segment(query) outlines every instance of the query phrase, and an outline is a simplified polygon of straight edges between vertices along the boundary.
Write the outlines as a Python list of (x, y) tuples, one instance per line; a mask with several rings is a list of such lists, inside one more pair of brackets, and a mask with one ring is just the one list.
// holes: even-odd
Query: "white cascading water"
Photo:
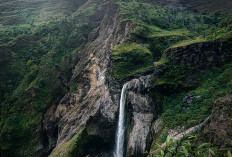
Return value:
[(121, 92), (120, 105), (119, 114), (119, 118), (117, 127), (116, 138), (116, 146), (114, 154), (114, 157), (123, 157), (124, 149), (124, 140), (125, 124), (125, 110), (126, 96), (127, 88), (127, 84), (124, 84)]

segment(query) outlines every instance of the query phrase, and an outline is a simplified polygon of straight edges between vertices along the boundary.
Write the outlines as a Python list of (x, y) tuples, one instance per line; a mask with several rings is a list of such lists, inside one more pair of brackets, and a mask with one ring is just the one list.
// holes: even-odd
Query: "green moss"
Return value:
[(133, 43), (122, 43), (124, 44), (117, 45), (114, 49), (112, 55), (113, 64), (113, 68), (114, 76), (117, 78), (121, 78), (125, 77), (141, 72), (145, 71), (153, 67), (153, 61), (151, 52), (145, 47), (141, 45)]

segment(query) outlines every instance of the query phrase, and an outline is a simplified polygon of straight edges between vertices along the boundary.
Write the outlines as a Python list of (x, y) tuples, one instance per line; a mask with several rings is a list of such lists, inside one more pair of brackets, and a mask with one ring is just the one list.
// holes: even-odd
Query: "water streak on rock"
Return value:
[(124, 151), (124, 141), (125, 125), (125, 108), (126, 98), (127, 88), (127, 84), (124, 84), (121, 92), (120, 105), (119, 114), (119, 118), (117, 127), (116, 138), (116, 146), (114, 154), (114, 157), (123, 157)]

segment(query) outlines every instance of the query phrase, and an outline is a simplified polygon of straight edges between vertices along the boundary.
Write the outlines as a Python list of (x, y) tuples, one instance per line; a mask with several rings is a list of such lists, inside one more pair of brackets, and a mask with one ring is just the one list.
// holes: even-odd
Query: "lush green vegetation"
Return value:
[(227, 36), (229, 33), (231, 36), (231, 14), (227, 13), (218, 12), (214, 13), (206, 12), (191, 12), (182, 10), (174, 9), (162, 6), (156, 4), (148, 3), (149, 1), (132, 1), (128, 2), (119, 2), (122, 8), (122, 12), (121, 13), (124, 17), (123, 21), (132, 21), (135, 26), (137, 26), (132, 33), (138, 38), (143, 39), (148, 44), (150, 44), (151, 50), (154, 53), (160, 53), (168, 47), (180, 42), (189, 43), (209, 40), (213, 40)]
[[(214, 101), (218, 98), (230, 93), (232, 90), (232, 74), (231, 76), (232, 70), (232, 64), (230, 63), (220, 67), (213, 67), (209, 73), (200, 77), (199, 80), (202, 80), (198, 87), (196, 89), (186, 92), (182, 92), (165, 97), (164, 102), (163, 108), (164, 112), (162, 116), (167, 127), (172, 128), (178, 126), (184, 126), (188, 127), (193, 126), (199, 123), (205, 118), (211, 114), (211, 110), (213, 106)], [(193, 104), (189, 106), (188, 104), (183, 102), (183, 98), (189, 94), (196, 96), (201, 96), (198, 98), (194, 98)]]
[[(88, 20), (88, 16), (94, 12), (102, 1), (96, 1), (93, 6), (89, 6), (89, 8), (84, 8), (71, 16), (71, 12), (75, 10), (80, 4), (73, 1), (68, 1), (67, 3), (75, 3), (67, 11), (63, 10), (59, 13), (60, 9), (54, 8), (49, 12), (50, 5), (44, 8), (42, 7), (48, 3), (42, 0), (43, 4), (39, 9), (36, 1), (31, 3), (24, 1), (20, 8), (17, 8), (19, 1), (4, 1), (0, 6), (0, 47), (1, 51), (0, 68), (0, 151), (8, 156), (35, 156), (41, 133), (41, 129), (42, 118), (48, 106), (52, 104), (57, 104), (63, 95), (69, 91), (75, 92), (78, 87), (78, 82), (72, 82), (70, 88), (68, 85), (73, 67), (77, 61), (78, 55), (77, 51), (82, 50), (88, 39), (88, 34), (97, 25)], [(122, 22), (129, 21), (133, 23), (133, 28), (130, 39), (114, 48), (112, 56), (113, 65), (112, 69), (114, 76), (118, 79), (130, 76), (150, 69), (156, 66), (162, 75), (155, 80), (155, 84), (162, 87), (167, 92), (163, 96), (163, 113), (162, 117), (166, 129), (172, 128), (179, 126), (190, 127), (199, 123), (210, 114), (214, 100), (231, 92), (232, 88), (232, 63), (228, 63), (220, 67), (211, 67), (206, 74), (202, 75), (196, 80), (197, 84), (183, 82), (184, 79), (198, 70), (194, 68), (177, 65), (173, 65), (167, 58), (161, 57), (164, 51), (168, 48), (172, 48), (184, 46), (194, 43), (221, 39), (225, 40), (232, 37), (232, 14), (220, 12), (192, 12), (170, 8), (152, 3), (148, 0), (139, 0), (125, 1), (119, 0), (118, 3), (121, 7)], [(199, 144), (196, 144), (195, 137), (190, 139), (186, 138), (182, 141), (169, 144), (170, 148), (166, 148), (158, 155), (174, 153), (179, 156), (190, 155), (197, 155), (198, 152), (205, 154), (210, 153), (209, 150), (217, 154), (217, 150), (214, 150), (213, 146), (202, 147), (206, 152), (201, 149), (198, 151)], [(83, 130), (63, 146), (67, 149), (67, 156), (74, 156), (78, 154), (82, 155), (86, 153), (87, 145), (91, 146), (90, 139), (87, 139)], [(194, 95), (193, 104), (190, 105), (183, 102), (183, 98), (189, 94)], [(167, 136), (166, 130), (162, 134), (161, 142), (165, 140)], [(66, 2), (62, 1), (58, 1), (57, 6), (66, 6)], [(85, 97), (86, 92), (83, 92), (79, 102)], [(97, 144), (102, 140), (93, 138), (96, 142), (92, 144)], [(161, 73), (168, 67), (169, 72)], [(63, 17), (70, 14), (69, 18)], [(78, 150), (81, 146), (84, 150)], [(56, 15), (50, 19), (52, 14)], [(199, 3), (196, 0), (197, 8)], [(83, 3), (86, 1), (79, 1)]]
[[(203, 2), (192, 1), (190, 0), (183, 2), (185, 6), (193, 8), (201, 9), (201, 12), (196, 11), (180, 10), (174, 8), (170, 8), (150, 2), (149, 0), (137, 0), (127, 1), (119, 0), (118, 3), (122, 9), (121, 13), (123, 17), (122, 22), (129, 21), (133, 23), (134, 28), (131, 32), (131, 37), (128, 41), (144, 45), (152, 53), (154, 64), (160, 74), (155, 80), (154, 84), (155, 92), (159, 92), (162, 98), (163, 110), (162, 116), (164, 127), (163, 131), (157, 135), (159, 139), (154, 139), (153, 143), (155, 142), (160, 143), (164, 142), (168, 135), (166, 130), (180, 126), (191, 127), (197, 125), (210, 115), (215, 100), (220, 97), (224, 96), (232, 91), (232, 79), (231, 75), (232, 71), (232, 65), (231, 61), (223, 65), (216, 67), (209, 67), (205, 72), (201, 72), (195, 67), (173, 64), (170, 58), (165, 57), (164, 53), (165, 49), (186, 46), (191, 44), (219, 40), (225, 41), (232, 36), (232, 14), (223, 12), (204, 12), (203, 9), (210, 10), (216, 6), (217, 1), (211, 1), (212, 5), (204, 5), (207, 7), (202, 9)], [(222, 152), (210, 144), (200, 143), (195, 136), (190, 138), (188, 137), (178, 141), (173, 141), (169, 139), (168, 146), (164, 148), (159, 152), (151, 153), (151, 156), (210, 156), (222, 156), (228, 152)], [(120, 66), (121, 64), (114, 64), (114, 69), (118, 69), (122, 73), (121, 77), (131, 75), (127, 66)], [(192, 95), (192, 103), (190, 104), (182, 100), (188, 95)], [(192, 81), (188, 81), (189, 76), (198, 75)], [(222, 50), (226, 53), (231, 53), (231, 50)], [(127, 45), (125, 49), (133, 49)], [(158, 147), (154, 147), (153, 150), (157, 150)], [(223, 9), (218, 6), (218, 10)], [(192, 4), (194, 6), (188, 6)]]
[(112, 55), (112, 59), (114, 64), (113, 67), (114, 74), (116, 78), (121, 78), (135, 74), (149, 69), (153, 67), (153, 61), (151, 52), (145, 47), (141, 45), (133, 43), (122, 43), (124, 44), (117, 45), (114, 49)]
[[(164, 50), (170, 47), (176, 47), (185, 46), (194, 43), (200, 42), (211, 41), (219, 39), (225, 39), (231, 36), (232, 32), (231, 27), (232, 22), (231, 21), (232, 17), (230, 13), (216, 12), (212, 13), (208, 12), (192, 12), (184, 10), (180, 10), (167, 7), (152, 3), (149, 1), (144, 0), (142, 1), (132, 1), (128, 2), (122, 1), (118, 1), (118, 3), (121, 7), (121, 13), (123, 17), (122, 21), (130, 21), (134, 24), (134, 28), (131, 32), (131, 37), (128, 42), (133, 42), (145, 45), (147, 49), (151, 52), (153, 57), (153, 61), (156, 61), (160, 59)], [(134, 70), (128, 70), (129, 67), (122, 64), (118, 64), (118, 61), (114, 66), (115, 72), (115, 76), (119, 78), (125, 77), (134, 74)], [(186, 71), (181, 67), (177, 67), (177, 71), (182, 69), (184, 74)], [(128, 44), (125, 48), (130, 49)], [(131, 65), (131, 69), (134, 65)]]
[(199, 141), (198, 135), (189, 135), (181, 139), (177, 140), (171, 139), (168, 135), (165, 144), (165, 146), (157, 145), (160, 147), (159, 150), (151, 151), (149, 155), (149, 157), (167, 157), (176, 156), (183, 157), (194, 156), (198, 157), (219, 156), (227, 156), (231, 155), (231, 152), (229, 151), (221, 151), (219, 148), (215, 147), (210, 143), (203, 143)]
[[(189, 127), (197, 124), (200, 122), (210, 114), (214, 100), (223, 95), (228, 94), (231, 90), (231, 78), (228, 74), (232, 73), (231, 64), (224, 65), (223, 67), (217, 67), (211, 68), (210, 73), (206, 74), (200, 74), (195, 81), (189, 82), (185, 79), (198, 71), (195, 67), (191, 67), (180, 65), (174, 65), (168, 58), (162, 57), (164, 50), (171, 47), (174, 48), (188, 45), (195, 43), (210, 41), (221, 39), (225, 40), (231, 38), (232, 32), (232, 14), (220, 12), (193, 12), (175, 9), (170, 8), (145, 1), (129, 1), (131, 2), (118, 1), (122, 8), (123, 21), (130, 21), (135, 25), (135, 29), (131, 32), (132, 36), (129, 40), (135, 42), (139, 42), (147, 46), (147, 49), (153, 54), (153, 61), (157, 61), (160, 58), (159, 62), (155, 62), (155, 66), (161, 75), (155, 79), (155, 85), (163, 89), (162, 94), (168, 95), (164, 97), (163, 106), (164, 112), (163, 117), (166, 126), (170, 128), (182, 125)], [(183, 98), (189, 94), (201, 97), (194, 100), (194, 103), (188, 107), (183, 102)], [(121, 64), (114, 64), (114, 68), (123, 73), (125, 76), (130, 75), (130, 71), (127, 71), (128, 67), (119, 62)], [(128, 45), (124, 47), (129, 50), (131, 49)], [(171, 93), (177, 93), (173, 94), (169, 95)]]
[[(78, 36), (67, 42), (68, 36), (73, 36), (73, 32), (79, 33), (81, 29), (74, 30), (70, 28), (70, 24), (65, 21), (62, 21), (55, 24), (48, 24), (41, 30), (36, 30), (35, 34), (25, 35), (25, 40), (22, 42), (26, 45), (16, 49), (13, 53), (12, 59), (8, 65), (11, 65), (11, 71), (1, 71), (5, 77), (1, 78), (1, 90), (5, 95), (0, 99), (2, 100), (6, 99), (1, 105), (1, 122), (0, 141), (3, 151), (11, 150), (12, 155), (25, 145), (25, 149), (31, 152), (35, 152), (27, 149), (35, 145), (39, 134), (39, 126), (43, 113), (48, 105), (52, 103), (58, 103), (63, 94), (69, 89), (64, 85), (64, 81), (70, 79), (72, 68), (75, 62), (72, 58), (74, 58), (73, 52), (77, 51), (76, 49), (76, 45), (71, 44), (71, 42), (78, 44), (78, 41), (71, 41), (75, 39), (79, 40)], [(11, 48), (14, 46), (21, 46), (22, 38), (19, 37), (12, 46), (8, 46)], [(32, 134), (37, 135), (37, 138), (33, 138)], [(86, 31), (90, 30), (85, 25)], [(49, 29), (57, 29), (56, 31), (52, 31)], [(36, 39), (32, 39), (29, 37), (35, 37)], [(83, 43), (83, 41), (79, 41), (79, 43)], [(79, 46), (81, 49), (81, 44)], [(34, 139), (27, 139), (32, 138)]]
[[(173, 128), (178, 126), (182, 126), (189, 127), (198, 124), (205, 118), (211, 114), (211, 110), (213, 106), (214, 101), (218, 98), (230, 93), (232, 89), (231, 84), (232, 76), (231, 78), (232, 68), (232, 63), (230, 62), (222, 66), (214, 66), (205, 71), (204, 69), (201, 73), (196, 67), (178, 65), (174, 65), (168, 58), (163, 58), (158, 62), (154, 65), (161, 74), (160, 76), (156, 78), (154, 84), (155, 88), (164, 95), (163, 102), (163, 112), (162, 116), (164, 120), (165, 124), (168, 128)], [(192, 95), (193, 99), (193, 103), (190, 105), (182, 100), (188, 95)], [(190, 77), (196, 75), (194, 79)]]
[(76, 63), (78, 51), (80, 51), (87, 42), (89, 32), (97, 26), (88, 20), (88, 16), (92, 14), (97, 9), (97, 5), (93, 5), (93, 6), (75, 13), (75, 16), (69, 18), (61, 17), (58, 19), (45, 22), (30, 22), (23, 20), (16, 25), (1, 25), (0, 38), (0, 47), (2, 55), (0, 62), (0, 103), (0, 151), (8, 156), (35, 156), (39, 140), (41, 140), (41, 129), (42, 118), (49, 105), (58, 103), (65, 93), (78, 87), (74, 84), (69, 90), (68, 83), (70, 79), (73, 67)]

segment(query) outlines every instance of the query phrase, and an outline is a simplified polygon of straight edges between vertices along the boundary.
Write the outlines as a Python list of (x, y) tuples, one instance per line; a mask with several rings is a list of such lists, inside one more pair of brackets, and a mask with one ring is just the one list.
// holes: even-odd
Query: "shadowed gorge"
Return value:
[(0, 5), (0, 157), (151, 157), (188, 156), (203, 157), (230, 157), (232, 152), (231, 104), (232, 100), (232, 2), (227, 0), (62, 0), (1, 0)]

